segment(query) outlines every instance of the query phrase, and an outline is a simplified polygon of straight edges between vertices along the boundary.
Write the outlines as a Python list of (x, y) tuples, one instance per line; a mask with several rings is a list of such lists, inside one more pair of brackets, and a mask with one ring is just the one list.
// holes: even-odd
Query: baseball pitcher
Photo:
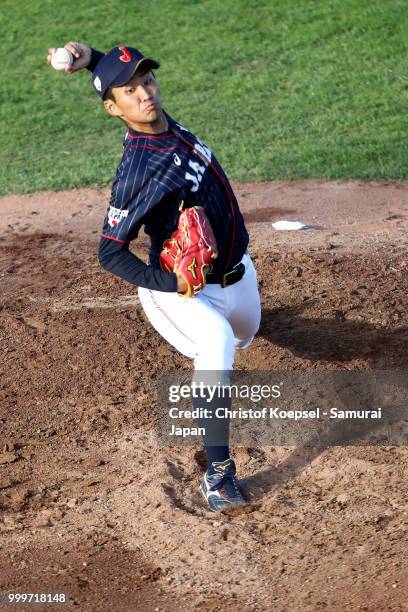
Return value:
[[(229, 380), (228, 374), (233, 368), (235, 350), (248, 348), (260, 325), (260, 301), (255, 270), (248, 249), (249, 237), (235, 195), (221, 166), (207, 145), (167, 114), (162, 105), (159, 86), (154, 72), (160, 67), (156, 60), (145, 57), (139, 49), (127, 46), (115, 47), (105, 54), (79, 42), (69, 42), (64, 47), (73, 57), (64, 70), (69, 73), (85, 68), (90, 71), (92, 87), (109, 114), (121, 120), (126, 126), (123, 144), (123, 156), (116, 173), (100, 237), (99, 262), (103, 268), (138, 287), (138, 294), (146, 316), (161, 336), (183, 354), (194, 361), (194, 380), (200, 380), (200, 372), (216, 372), (226, 385)], [(199, 488), (213, 511), (221, 511), (245, 503), (233, 460), (229, 454), (229, 419), (197, 419), (198, 425), (205, 430), (203, 441), (208, 465)], [(136, 240), (142, 227), (150, 238), (149, 264), (145, 263), (129, 250), (130, 243)], [(48, 60), (50, 64), (57, 49), (49, 49)]]

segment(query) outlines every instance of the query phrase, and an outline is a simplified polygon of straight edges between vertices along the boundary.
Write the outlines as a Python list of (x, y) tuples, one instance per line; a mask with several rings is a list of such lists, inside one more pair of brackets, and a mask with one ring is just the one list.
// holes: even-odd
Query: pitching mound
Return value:
[[(251, 503), (245, 509), (218, 516), (206, 509), (197, 487), (204, 464), (199, 447), (160, 448), (155, 437), (156, 380), (163, 370), (177, 368), (191, 370), (191, 361), (178, 354), (153, 330), (143, 314), (134, 287), (100, 269), (96, 251), (109, 191), (81, 191), (6, 197), (0, 200), (1, 345), (0, 423), (0, 591), (65, 592), (80, 611), (184, 610), (405, 610), (408, 595), (406, 486), (408, 473), (408, 454), (405, 447), (296, 448), (286, 447), (236, 448), (233, 453), (251, 494)], [(251, 348), (238, 354), (236, 368), (272, 370), (327, 369), (369, 370), (407, 368), (408, 333), (408, 185), (404, 183), (308, 182), (234, 185), (251, 234), (250, 248), (260, 281), (263, 312), (262, 327)], [(313, 228), (307, 231), (276, 231), (271, 223), (280, 220), (298, 220)], [(146, 258), (147, 238), (143, 235), (131, 246), (139, 256)]]

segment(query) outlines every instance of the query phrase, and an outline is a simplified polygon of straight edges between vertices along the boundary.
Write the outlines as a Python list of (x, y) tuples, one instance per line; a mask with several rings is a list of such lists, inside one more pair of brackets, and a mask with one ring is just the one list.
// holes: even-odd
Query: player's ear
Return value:
[(113, 116), (117, 116), (121, 115), (121, 113), (118, 108), (116, 104), (113, 100), (109, 99), (103, 100), (103, 104), (105, 109), (109, 114)]

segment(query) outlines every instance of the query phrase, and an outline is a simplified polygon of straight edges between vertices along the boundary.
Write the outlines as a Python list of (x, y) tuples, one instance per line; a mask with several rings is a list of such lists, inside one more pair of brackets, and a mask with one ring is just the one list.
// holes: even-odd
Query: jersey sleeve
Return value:
[(104, 53), (92, 48), (91, 49), (91, 58), (89, 63), (87, 67), (86, 68), (92, 73), (95, 69), (100, 60), (104, 55)]
[(118, 168), (115, 179), (112, 186), (110, 199), (108, 208), (105, 215), (101, 236), (123, 244), (129, 243), (138, 236), (139, 230), (143, 223), (144, 210), (143, 209), (143, 192), (147, 188), (142, 186), (142, 174), (138, 172), (138, 161), (131, 151), (125, 152), (122, 161)]
[[(115, 180), (112, 186), (110, 201), (104, 220), (99, 249), (99, 261), (101, 266), (110, 272), (135, 285), (158, 291), (173, 292), (177, 291), (177, 274), (162, 271), (159, 265), (147, 265), (139, 258), (129, 251), (129, 243), (138, 236), (140, 228), (152, 219), (151, 206), (155, 207), (160, 201), (161, 192), (155, 186), (157, 182), (147, 174), (147, 156), (144, 164), (143, 152), (139, 155), (130, 149), (125, 150), (124, 155), (117, 171)], [(160, 219), (156, 222), (160, 229), (164, 221)], [(151, 263), (155, 263), (154, 258), (150, 257)]]
[(129, 251), (128, 245), (119, 243), (105, 238), (101, 238), (99, 246), (98, 256), (100, 265), (113, 274), (134, 285), (157, 291), (168, 292), (177, 292), (177, 274), (166, 272), (158, 268), (151, 265), (147, 265), (138, 257)]

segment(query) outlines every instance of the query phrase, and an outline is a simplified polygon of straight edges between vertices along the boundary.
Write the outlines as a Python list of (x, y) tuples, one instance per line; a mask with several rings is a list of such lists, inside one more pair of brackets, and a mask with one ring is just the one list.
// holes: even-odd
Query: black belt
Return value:
[(226, 273), (215, 273), (209, 272), (206, 276), (206, 284), (220, 284), (224, 288), (228, 286), (232, 285), (239, 281), (244, 276), (245, 270), (245, 265), (241, 262), (230, 271)]

